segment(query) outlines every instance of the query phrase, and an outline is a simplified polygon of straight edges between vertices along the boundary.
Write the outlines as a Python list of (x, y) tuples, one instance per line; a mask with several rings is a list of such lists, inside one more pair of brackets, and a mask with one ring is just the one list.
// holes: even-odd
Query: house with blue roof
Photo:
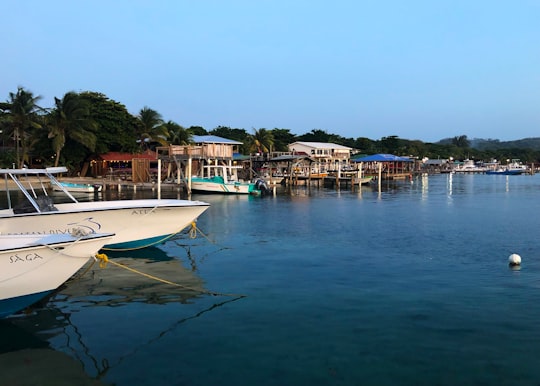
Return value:
[(353, 162), (359, 164), (365, 176), (369, 176), (382, 179), (401, 179), (412, 178), (412, 174), (414, 167), (414, 160), (408, 157), (403, 157), (390, 154), (380, 153), (382, 154), (375, 154), (353, 159)]

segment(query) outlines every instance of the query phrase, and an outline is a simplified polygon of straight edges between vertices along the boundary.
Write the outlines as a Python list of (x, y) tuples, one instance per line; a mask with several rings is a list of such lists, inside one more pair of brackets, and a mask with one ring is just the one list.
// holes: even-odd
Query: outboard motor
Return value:
[(255, 183), (255, 188), (261, 192), (261, 196), (268, 194), (269, 190), (269, 189), (266, 183), (263, 179), (257, 179)]

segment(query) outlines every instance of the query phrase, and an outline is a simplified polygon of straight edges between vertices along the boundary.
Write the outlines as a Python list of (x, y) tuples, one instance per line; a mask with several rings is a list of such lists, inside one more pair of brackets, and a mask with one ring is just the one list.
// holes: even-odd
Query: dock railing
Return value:
[(164, 159), (177, 159), (200, 158), (210, 159), (214, 158), (225, 159), (232, 159), (233, 155), (233, 150), (231, 146), (224, 146), (221, 144), (204, 144), (202, 145), (172, 145), (159, 147), (155, 148), (159, 158)]

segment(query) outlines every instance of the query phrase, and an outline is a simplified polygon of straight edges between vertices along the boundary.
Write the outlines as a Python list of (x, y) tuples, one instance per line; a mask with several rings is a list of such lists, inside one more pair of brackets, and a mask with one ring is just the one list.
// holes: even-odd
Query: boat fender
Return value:
[(509, 263), (510, 266), (513, 267), (521, 265), (521, 256), (517, 254), (514, 253), (510, 255), (508, 259)]

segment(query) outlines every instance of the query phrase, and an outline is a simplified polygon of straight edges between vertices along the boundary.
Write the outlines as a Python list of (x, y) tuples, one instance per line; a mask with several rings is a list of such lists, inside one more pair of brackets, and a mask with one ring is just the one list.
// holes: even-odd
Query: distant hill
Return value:
[[(526, 138), (517, 140), (509, 141), (502, 141), (495, 139), (481, 139), (477, 138), (473, 139), (469, 139), (470, 147), (475, 149), (482, 150), (516, 149), (523, 149), (540, 150), (540, 137), (536, 137), (534, 138)], [(445, 138), (437, 143), (444, 144), (452, 144), (452, 138)]]

